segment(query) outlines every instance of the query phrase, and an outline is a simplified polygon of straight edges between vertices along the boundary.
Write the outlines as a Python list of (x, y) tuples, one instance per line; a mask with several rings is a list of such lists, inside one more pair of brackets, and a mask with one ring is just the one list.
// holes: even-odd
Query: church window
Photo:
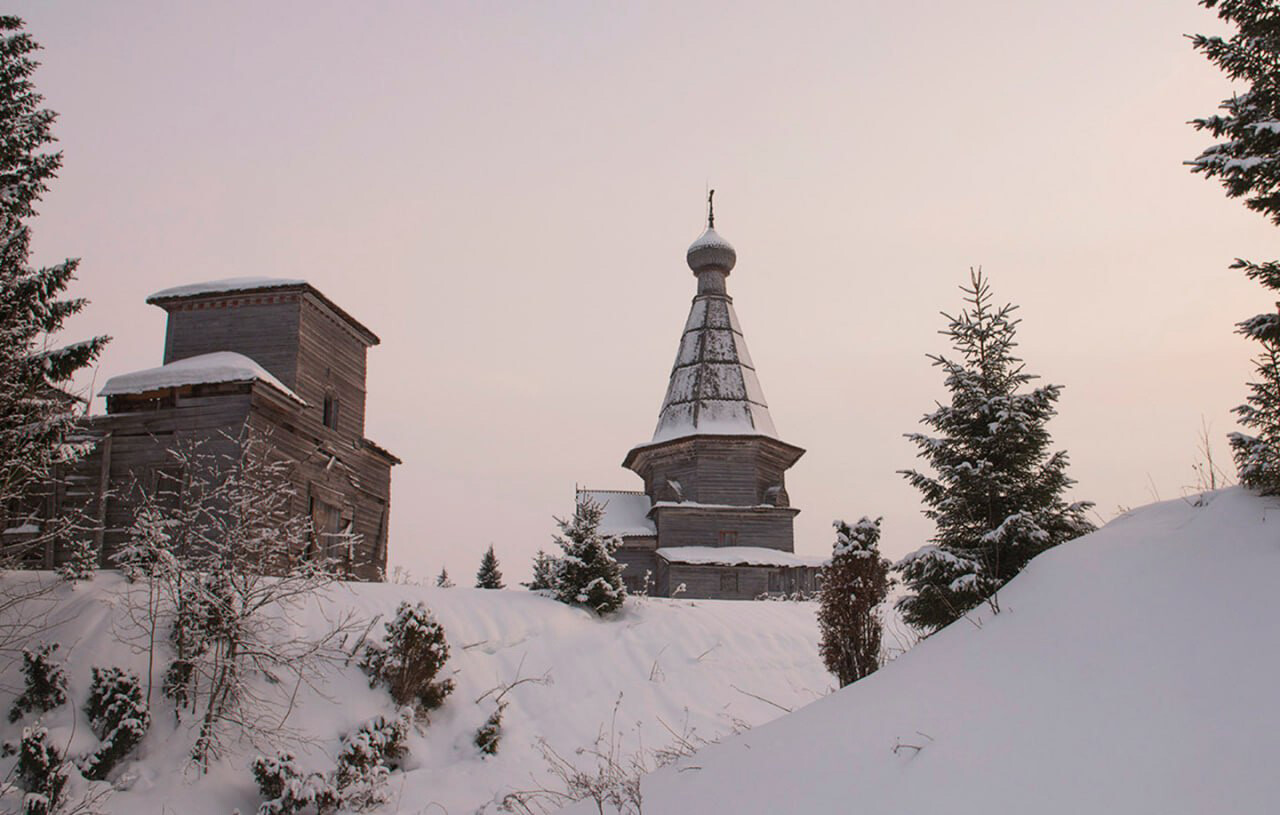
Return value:
[(738, 576), (736, 572), (720, 574), (720, 591), (724, 594), (736, 594), (738, 591)]
[(778, 593), (782, 592), (782, 573), (779, 571), (770, 571), (768, 574), (768, 591), (772, 593)]
[(719, 532), (719, 546), (738, 546), (738, 531), (722, 531)]
[(331, 393), (325, 396), (323, 408), (323, 424), (332, 429), (337, 429), (339, 410), (339, 398)]

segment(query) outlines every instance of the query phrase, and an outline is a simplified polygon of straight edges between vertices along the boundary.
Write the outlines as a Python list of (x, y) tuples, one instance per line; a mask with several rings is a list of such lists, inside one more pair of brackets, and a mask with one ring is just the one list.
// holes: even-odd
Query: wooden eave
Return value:
[(700, 441), (715, 440), (727, 440), (753, 442), (758, 443), (781, 462), (784, 470), (790, 468), (805, 454), (805, 449), (781, 441), (773, 437), (757, 434), (724, 435), (720, 434), (695, 434), (675, 438), (661, 442), (638, 445), (628, 452), (622, 463), (624, 468), (639, 472), (638, 467), (644, 466), (645, 462), (656, 453), (677, 449), (681, 446), (695, 444)]

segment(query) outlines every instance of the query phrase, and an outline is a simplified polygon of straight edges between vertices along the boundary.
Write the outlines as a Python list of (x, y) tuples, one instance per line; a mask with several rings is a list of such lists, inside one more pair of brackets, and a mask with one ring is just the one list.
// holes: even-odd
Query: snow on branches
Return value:
[(1074, 483), (1067, 475), (1067, 454), (1050, 451), (1051, 439), (1045, 424), (1055, 414), (1061, 386), (1047, 385), (1027, 389), (1035, 379), (1014, 354), (1016, 327), (1013, 305), (993, 307), (989, 285), (980, 270), (971, 270), (969, 287), (963, 287), (967, 307), (956, 316), (948, 316), (947, 335), (959, 357), (931, 356), (934, 365), (942, 369), (951, 399), (921, 419), (934, 432), (908, 434), (933, 472), (906, 470), (901, 473), (923, 495), (926, 516), (936, 523), (934, 540), (896, 564), (910, 592), (898, 601), (905, 620), (918, 629), (930, 631), (943, 627), (984, 601), (996, 608), (996, 591), (1039, 553), (1094, 528), (1084, 515), (1090, 503), (1066, 503), (1061, 494)]

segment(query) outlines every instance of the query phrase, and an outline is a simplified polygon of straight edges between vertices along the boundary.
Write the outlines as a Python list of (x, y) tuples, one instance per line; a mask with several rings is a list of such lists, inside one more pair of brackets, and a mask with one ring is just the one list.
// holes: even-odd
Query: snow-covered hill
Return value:
[(1260, 813), (1280, 810), (1280, 701), (1280, 500), (1259, 498), (1236, 489), (1205, 495), (1202, 505), (1180, 499), (1133, 511), (1093, 534), (1042, 555), (1000, 594), (1001, 615), (984, 612), (957, 622), (872, 676), (782, 719), (708, 748), (691, 760), (648, 776), (643, 786), (645, 814), (724, 812), (739, 815), (788, 812), (945, 813), (952, 815), (1004, 813)]
[[(611, 721), (620, 696), (616, 724), (624, 753), (659, 747), (672, 740), (666, 726), (697, 741), (763, 723), (829, 693), (833, 682), (818, 660), (814, 604), (630, 599), (619, 618), (606, 621), (528, 592), (359, 584), (333, 589), (325, 606), (308, 609), (298, 619), (301, 626), (321, 630), (338, 609), (353, 609), (367, 619), (392, 617), (399, 601), (425, 601), (444, 626), (453, 652), (447, 667), (458, 687), (424, 730), (411, 738), (410, 770), (392, 776), (393, 803), (382, 811), (471, 813), (513, 788), (534, 787), (544, 779), (545, 764), (534, 744), (541, 737), (563, 755), (590, 744)], [(259, 752), (246, 744), (200, 779), (185, 765), (192, 733), (175, 725), (172, 709), (156, 691), (153, 724), (137, 759), (123, 770), (125, 786), (106, 802), (106, 812), (205, 815), (255, 812), (260, 801), (247, 765)], [(116, 574), (102, 574), (90, 585), (60, 587), (53, 629), (44, 639), (61, 642), (74, 703), (84, 704), (91, 667), (114, 665), (145, 673), (146, 657), (119, 642), (130, 625), (122, 607), (123, 580)], [(385, 691), (371, 689), (358, 667), (339, 667), (327, 677), (317, 693), (304, 690), (289, 724), (301, 730), (309, 746), (293, 747), (305, 768), (332, 768), (339, 737), (373, 716), (394, 710)], [(471, 739), (493, 708), (492, 697), (475, 703), (488, 690), (521, 677), (545, 677), (547, 684), (526, 682), (509, 693), (499, 754), (482, 759)], [(65, 704), (45, 717), (57, 745), (81, 754), (95, 745), (84, 717)], [(21, 725), (0, 724), (0, 739), (17, 741)], [(21, 681), (13, 672), (0, 678), (0, 687), (11, 688)], [(0, 759), (0, 776), (8, 772), (13, 758)], [(10, 695), (0, 692), (0, 702), (7, 711)], [(164, 667), (155, 668), (157, 688)]]

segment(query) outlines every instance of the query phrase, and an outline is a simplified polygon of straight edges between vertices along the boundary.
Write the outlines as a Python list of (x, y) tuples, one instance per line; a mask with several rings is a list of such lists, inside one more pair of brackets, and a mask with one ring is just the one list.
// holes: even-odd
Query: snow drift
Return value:
[(1276, 678), (1280, 673), (1280, 502), (1232, 489), (1194, 499), (1170, 501), (1130, 512), (1099, 531), (1037, 557), (999, 596), (1002, 614), (985, 610), (953, 624), (877, 673), (795, 713), (703, 751), (694, 758), (649, 776), (643, 785), (645, 813), (731, 812), (740, 815), (787, 812), (919, 813), (1148, 813), (1271, 812), (1280, 800), (1280, 706), (1276, 702)]
[[(387, 584), (341, 584), (291, 617), (298, 627), (320, 631), (342, 611), (356, 611), (363, 619), (391, 619), (399, 601), (425, 601), (445, 628), (452, 654), (444, 670), (458, 687), (422, 730), (411, 735), (407, 770), (391, 777), (392, 802), (380, 812), (494, 812), (494, 803), (506, 792), (546, 782), (546, 766), (534, 743), (541, 738), (565, 756), (592, 743), (618, 707), (616, 723), (623, 750), (654, 749), (671, 741), (667, 726), (697, 742), (768, 721), (828, 693), (834, 683), (818, 660), (815, 604), (629, 599), (620, 615), (607, 620), (528, 592), (430, 588)], [(157, 690), (169, 655), (163, 651), (153, 673), (152, 724), (136, 756), (111, 777), (121, 788), (105, 803), (105, 812), (226, 815), (236, 808), (248, 815), (261, 803), (248, 764), (268, 748), (242, 744), (201, 778), (189, 767), (190, 727), (176, 723), (172, 706)], [(103, 573), (88, 585), (58, 587), (52, 629), (43, 639), (62, 644), (55, 657), (66, 662), (71, 702), (43, 716), (56, 746), (77, 756), (92, 750), (96, 743), (82, 711), (92, 666), (119, 666), (145, 676), (147, 656), (121, 643), (131, 624), (123, 606), (124, 580), (116, 573)], [(290, 746), (305, 771), (332, 768), (341, 737), (375, 715), (392, 715), (394, 706), (384, 689), (371, 689), (367, 677), (354, 664), (335, 667), (314, 690), (303, 688), (287, 724), (298, 731), (302, 742)], [(483, 757), (473, 742), (477, 730), (494, 709), (492, 689), (522, 677), (547, 680), (523, 683), (506, 695), (502, 739), (496, 756)], [(11, 699), (6, 692), (22, 683), (15, 669), (0, 677), (4, 710)], [(17, 742), (24, 722), (0, 725), (0, 739)], [(0, 777), (15, 759), (0, 758)]]

